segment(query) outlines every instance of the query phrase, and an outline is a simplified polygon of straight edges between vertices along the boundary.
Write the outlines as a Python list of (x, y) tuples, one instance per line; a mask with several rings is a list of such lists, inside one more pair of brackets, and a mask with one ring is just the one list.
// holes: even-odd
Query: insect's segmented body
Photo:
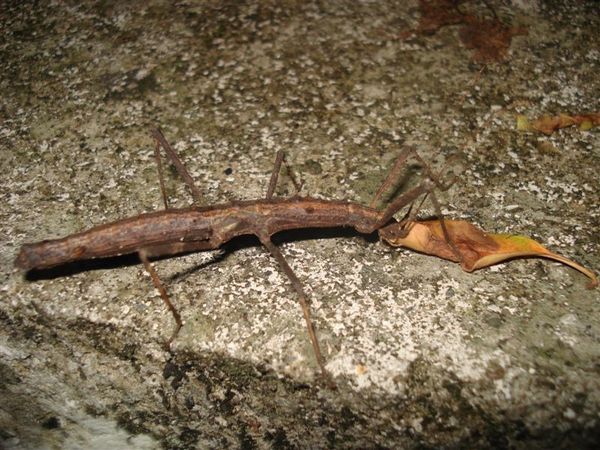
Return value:
[(108, 257), (134, 253), (144, 248), (152, 256), (171, 255), (191, 250), (215, 249), (238, 235), (256, 235), (260, 237), (269, 237), (276, 232), (290, 229), (336, 227), (350, 226), (361, 232), (373, 232), (380, 215), (378, 211), (352, 202), (295, 197), (291, 198), (235, 202), (207, 207), (200, 207), (153, 212), (95, 227), (88, 230), (59, 239), (49, 240), (23, 246), (15, 262), (16, 267), (27, 270), (47, 268), (79, 260)]
[[(157, 144), (155, 153), (165, 210), (141, 215), (94, 227), (88, 230), (61, 238), (23, 245), (15, 261), (15, 266), (23, 270), (44, 269), (81, 260), (110, 257), (136, 253), (150, 276), (163, 301), (174, 317), (176, 324), (172, 336), (167, 342), (168, 349), (183, 325), (181, 317), (171, 300), (149, 258), (174, 255), (187, 252), (215, 249), (237, 236), (254, 234), (275, 259), (290, 281), (298, 296), (317, 363), (323, 376), (329, 379), (312, 322), (309, 304), (301, 283), (271, 238), (277, 232), (294, 229), (352, 227), (360, 233), (371, 233), (394, 221), (393, 215), (402, 208), (412, 204), (418, 197), (430, 194), (434, 200), (433, 188), (446, 189), (451, 183), (444, 186), (414, 150), (409, 147), (399, 154), (391, 170), (375, 195), (370, 205), (376, 204), (383, 194), (391, 189), (407, 159), (414, 156), (426, 169), (427, 177), (416, 186), (391, 200), (385, 208), (378, 210), (349, 201), (326, 200), (307, 197), (273, 198), (281, 165), (284, 160), (283, 153), (278, 152), (265, 199), (234, 202), (212, 206), (181, 209), (169, 209), (163, 180), (160, 153), (161, 146), (190, 189), (196, 203), (200, 203), (201, 195), (191, 176), (159, 129), (152, 131)], [(300, 187), (291, 176), (298, 191)]]

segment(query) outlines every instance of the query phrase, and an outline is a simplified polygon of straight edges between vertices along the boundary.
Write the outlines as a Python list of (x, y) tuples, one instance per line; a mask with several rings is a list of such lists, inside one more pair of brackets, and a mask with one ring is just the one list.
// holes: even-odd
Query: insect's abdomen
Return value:
[(58, 265), (80, 260), (115, 256), (133, 253), (141, 249), (171, 242), (181, 242), (205, 239), (210, 236), (210, 229), (202, 217), (189, 211), (182, 210), (146, 214), (96, 227), (86, 231), (59, 239), (23, 245), (15, 261), (15, 267), (25, 270), (50, 268)]

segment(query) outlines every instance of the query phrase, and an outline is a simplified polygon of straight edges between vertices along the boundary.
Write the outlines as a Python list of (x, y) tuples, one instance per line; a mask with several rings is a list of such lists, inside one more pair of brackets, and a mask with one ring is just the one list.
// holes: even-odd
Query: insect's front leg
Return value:
[[(399, 223), (392, 224), (389, 233), (392, 228), (398, 233), (407, 233), (421, 206), (426, 198), (430, 198), (436, 214), (440, 221), (444, 237), (453, 252), (460, 262), (463, 258), (448, 232), (440, 206), (434, 190), (444, 191), (450, 188), (456, 180), (456, 176), (452, 174), (448, 179), (444, 181), (444, 176), (451, 171), (443, 169), (436, 174), (414, 148), (407, 148), (398, 155), (392, 168), (371, 201), (370, 206), (374, 207), (383, 195), (387, 191), (399, 180), (402, 169), (410, 158), (416, 159), (424, 170), (426, 177), (419, 185), (392, 200), (380, 214), (379, 221), (367, 231), (373, 232), (386, 225), (399, 210), (410, 205), (407, 219)], [(446, 166), (458, 158), (458, 155), (453, 155), (446, 162)], [(422, 201), (415, 208), (415, 201), (423, 195)]]

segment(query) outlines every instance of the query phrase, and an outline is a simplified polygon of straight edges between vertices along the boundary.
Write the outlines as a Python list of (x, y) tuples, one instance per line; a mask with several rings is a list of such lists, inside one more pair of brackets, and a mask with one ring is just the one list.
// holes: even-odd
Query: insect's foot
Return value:
[(320, 384), (322, 384), (327, 388), (331, 390), (337, 390), (337, 386), (334, 380), (332, 375), (325, 369), (322, 366), (320, 376)]
[(169, 339), (167, 340), (162, 342), (161, 346), (163, 349), (165, 351), (171, 354), (174, 354), (173, 343), (173, 339)]
[(337, 384), (330, 378), (323, 380), (327, 388), (333, 391), (336, 391), (337, 389)]

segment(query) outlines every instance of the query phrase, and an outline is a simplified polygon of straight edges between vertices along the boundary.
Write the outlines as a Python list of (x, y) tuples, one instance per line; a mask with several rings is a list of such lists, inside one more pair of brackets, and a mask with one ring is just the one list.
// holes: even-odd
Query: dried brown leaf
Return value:
[(478, 62), (485, 63), (501, 61), (506, 59), (512, 38), (517, 35), (522, 35), (527, 34), (526, 28), (520, 27), (510, 27), (495, 19), (482, 19), (472, 16), (465, 16), (464, 21), (464, 25), (460, 28), (459, 33), (460, 38), (466, 47), (474, 51), (473, 59)]
[(537, 131), (549, 135), (562, 128), (576, 125), (583, 130), (587, 130), (600, 125), (600, 113), (589, 113), (591, 114), (575, 115), (560, 114), (557, 116), (552, 116), (546, 115), (541, 117), (533, 122), (529, 122), (526, 117), (521, 115), (517, 116), (517, 128), (522, 131)]
[[(470, 14), (463, 14), (458, 8), (462, 0), (420, 0), (419, 5), (421, 16), (415, 32), (421, 34), (435, 34), (441, 27), (453, 25), (461, 25), (459, 32), (460, 39), (466, 47), (474, 51), (474, 60), (483, 63), (501, 61), (505, 59), (513, 36), (527, 34), (526, 27), (511, 27), (504, 24), (495, 17), (495, 12), (493, 19), (482, 19)], [(410, 33), (404, 32), (402, 37), (408, 37)]]
[(448, 0), (420, 0), (419, 5), (421, 16), (416, 32), (424, 34), (433, 34), (438, 31), (441, 27), (451, 25), (457, 25), (463, 22), (463, 16), (457, 8), (460, 1)]
[(407, 225), (396, 223), (383, 228), (379, 232), (380, 237), (389, 244), (393, 246), (401, 246), (456, 262), (460, 262), (462, 269), (468, 272), (502, 262), (510, 259), (528, 257), (541, 257), (555, 260), (574, 268), (590, 278), (589, 289), (598, 286), (598, 279), (594, 273), (575, 262), (550, 251), (535, 241), (525, 236), (488, 233), (465, 221), (444, 220), (451, 241), (460, 255), (453, 249), (445, 238), (441, 224), (439, 220), (413, 222)]

